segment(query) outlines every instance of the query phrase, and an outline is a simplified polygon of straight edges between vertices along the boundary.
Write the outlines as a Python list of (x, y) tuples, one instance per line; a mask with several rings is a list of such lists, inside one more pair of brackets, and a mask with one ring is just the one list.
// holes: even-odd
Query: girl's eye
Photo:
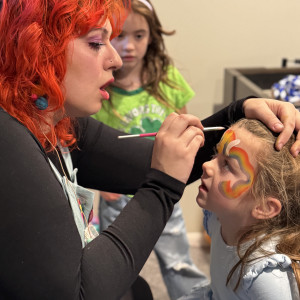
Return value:
[(139, 40), (143, 38), (145, 36), (142, 34), (137, 34), (136, 37), (137, 40)]
[(100, 42), (89, 42), (89, 47), (94, 50), (96, 51), (100, 50), (101, 46), (106, 45)]
[(233, 172), (233, 171), (232, 167), (229, 162), (228, 159), (224, 158), (221, 165), (222, 165), (222, 169), (225, 171), (228, 171)]
[(230, 170), (230, 166), (227, 160), (228, 159), (224, 159), (223, 166), (224, 169), (229, 170)]
[(218, 161), (220, 169), (220, 170), (225, 172), (230, 171), (232, 170), (230, 164), (228, 160), (225, 156), (221, 155), (220, 157), (218, 154), (217, 158), (218, 156)]
[(113, 39), (117, 39), (120, 40), (124, 38), (124, 34), (122, 33), (120, 34), (116, 37)]

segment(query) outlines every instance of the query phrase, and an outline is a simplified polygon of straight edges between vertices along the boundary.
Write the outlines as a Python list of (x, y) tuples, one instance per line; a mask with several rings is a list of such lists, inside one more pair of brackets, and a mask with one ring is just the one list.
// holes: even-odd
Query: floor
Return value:
[[(146, 279), (151, 289), (153, 294), (154, 300), (170, 300), (160, 272), (157, 260), (155, 254), (152, 252), (149, 258), (141, 272), (141, 276)], [(196, 265), (209, 277), (209, 266), (210, 256), (209, 245), (200, 233), (195, 235), (189, 233), (190, 249), (191, 257)]]

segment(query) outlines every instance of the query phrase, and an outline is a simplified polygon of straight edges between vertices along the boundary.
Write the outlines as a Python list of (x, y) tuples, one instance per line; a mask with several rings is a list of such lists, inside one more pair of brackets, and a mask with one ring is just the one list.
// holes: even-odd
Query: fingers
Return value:
[(202, 130), (203, 126), (200, 120), (195, 116), (188, 114), (183, 114), (171, 113), (165, 120), (161, 126), (159, 131), (158, 134), (168, 130), (172, 133), (178, 136), (184, 132), (189, 126), (193, 126), (198, 128)]
[(266, 126), (275, 132), (279, 132), (283, 129), (283, 125), (281, 121), (276, 117), (277, 115), (278, 107), (275, 105), (273, 105), (273, 102), (268, 102), (269, 99), (260, 99), (256, 98), (252, 99), (252, 98), (246, 100), (243, 105), (246, 117), (249, 118), (257, 119), (264, 123)]
[(295, 157), (299, 154), (300, 150), (300, 131), (298, 131), (296, 138), (296, 140), (294, 144), (292, 146), (290, 150), (291, 154)]
[(276, 149), (281, 150), (283, 146), (289, 139), (294, 132), (294, 130), (297, 134), (296, 135), (296, 141), (293, 145), (290, 150), (293, 156), (297, 156), (300, 150), (300, 135), (299, 131), (300, 127), (300, 115), (299, 111), (295, 108), (293, 104), (285, 102), (283, 102), (277, 101), (282, 105), (279, 105), (277, 109), (278, 109), (277, 114), (280, 119), (282, 122), (284, 127), (278, 137), (275, 145)]
[[(192, 115), (186, 114), (181, 114), (179, 115), (175, 113), (171, 114), (164, 127), (162, 126), (158, 133), (161, 133), (167, 130), (169, 131), (169, 134), (173, 134), (174, 137), (180, 138), (180, 142), (189, 150), (190, 145), (193, 150), (193, 145), (197, 144), (197, 151), (199, 148), (199, 144), (201, 148), (204, 143), (204, 135), (202, 130), (203, 126), (200, 120), (196, 117)], [(202, 136), (200, 137), (197, 136)]]
[(293, 156), (297, 156), (300, 150), (300, 136), (299, 132), (300, 128), (300, 114), (298, 110), (291, 103), (277, 100), (267, 99), (262, 98), (260, 99), (247, 99), (244, 103), (244, 108), (245, 114), (247, 118), (254, 118), (258, 119), (263, 122), (266, 126), (275, 132), (280, 132), (275, 145), (276, 149), (279, 150), (284, 146), (289, 139), (295, 130), (297, 133), (297, 137), (296, 141), (293, 145), (290, 150)]
[(173, 122), (173, 121), (180, 115), (174, 112), (170, 114), (169, 114), (162, 124), (159, 130), (161, 132), (166, 131)]
[(194, 149), (194, 146), (192, 145), (196, 144), (198, 145), (197, 152), (200, 146), (201, 148), (204, 144), (205, 138), (203, 131), (199, 128), (194, 126), (190, 126), (183, 132), (181, 137), (183, 142), (186, 146), (188, 148)]
[(184, 115), (172, 114), (167, 117), (156, 136), (153, 152), (151, 167), (159, 170), (185, 183), (186, 183), (188, 179), (193, 166), (195, 157), (199, 148), (204, 144), (204, 136), (202, 130), (202, 125), (200, 121), (197, 117), (190, 115)]

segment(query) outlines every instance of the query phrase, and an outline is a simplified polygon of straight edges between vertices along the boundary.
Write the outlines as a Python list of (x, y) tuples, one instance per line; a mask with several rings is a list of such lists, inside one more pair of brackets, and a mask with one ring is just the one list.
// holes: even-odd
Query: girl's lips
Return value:
[(202, 191), (208, 192), (208, 190), (206, 186), (202, 180), (200, 187), (199, 185), (199, 190), (204, 190)]
[(123, 56), (122, 59), (122, 61), (130, 61), (134, 60), (134, 56)]

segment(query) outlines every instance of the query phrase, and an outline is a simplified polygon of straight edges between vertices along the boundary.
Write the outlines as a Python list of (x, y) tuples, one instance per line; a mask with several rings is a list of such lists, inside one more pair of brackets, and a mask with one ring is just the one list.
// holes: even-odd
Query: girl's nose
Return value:
[(202, 165), (203, 175), (206, 176), (204, 175), (208, 176), (212, 176), (213, 174), (213, 164), (215, 159), (212, 159), (212, 160), (206, 162)]
[(127, 51), (133, 50), (134, 48), (133, 38), (128, 36), (124, 41), (124, 49)]

